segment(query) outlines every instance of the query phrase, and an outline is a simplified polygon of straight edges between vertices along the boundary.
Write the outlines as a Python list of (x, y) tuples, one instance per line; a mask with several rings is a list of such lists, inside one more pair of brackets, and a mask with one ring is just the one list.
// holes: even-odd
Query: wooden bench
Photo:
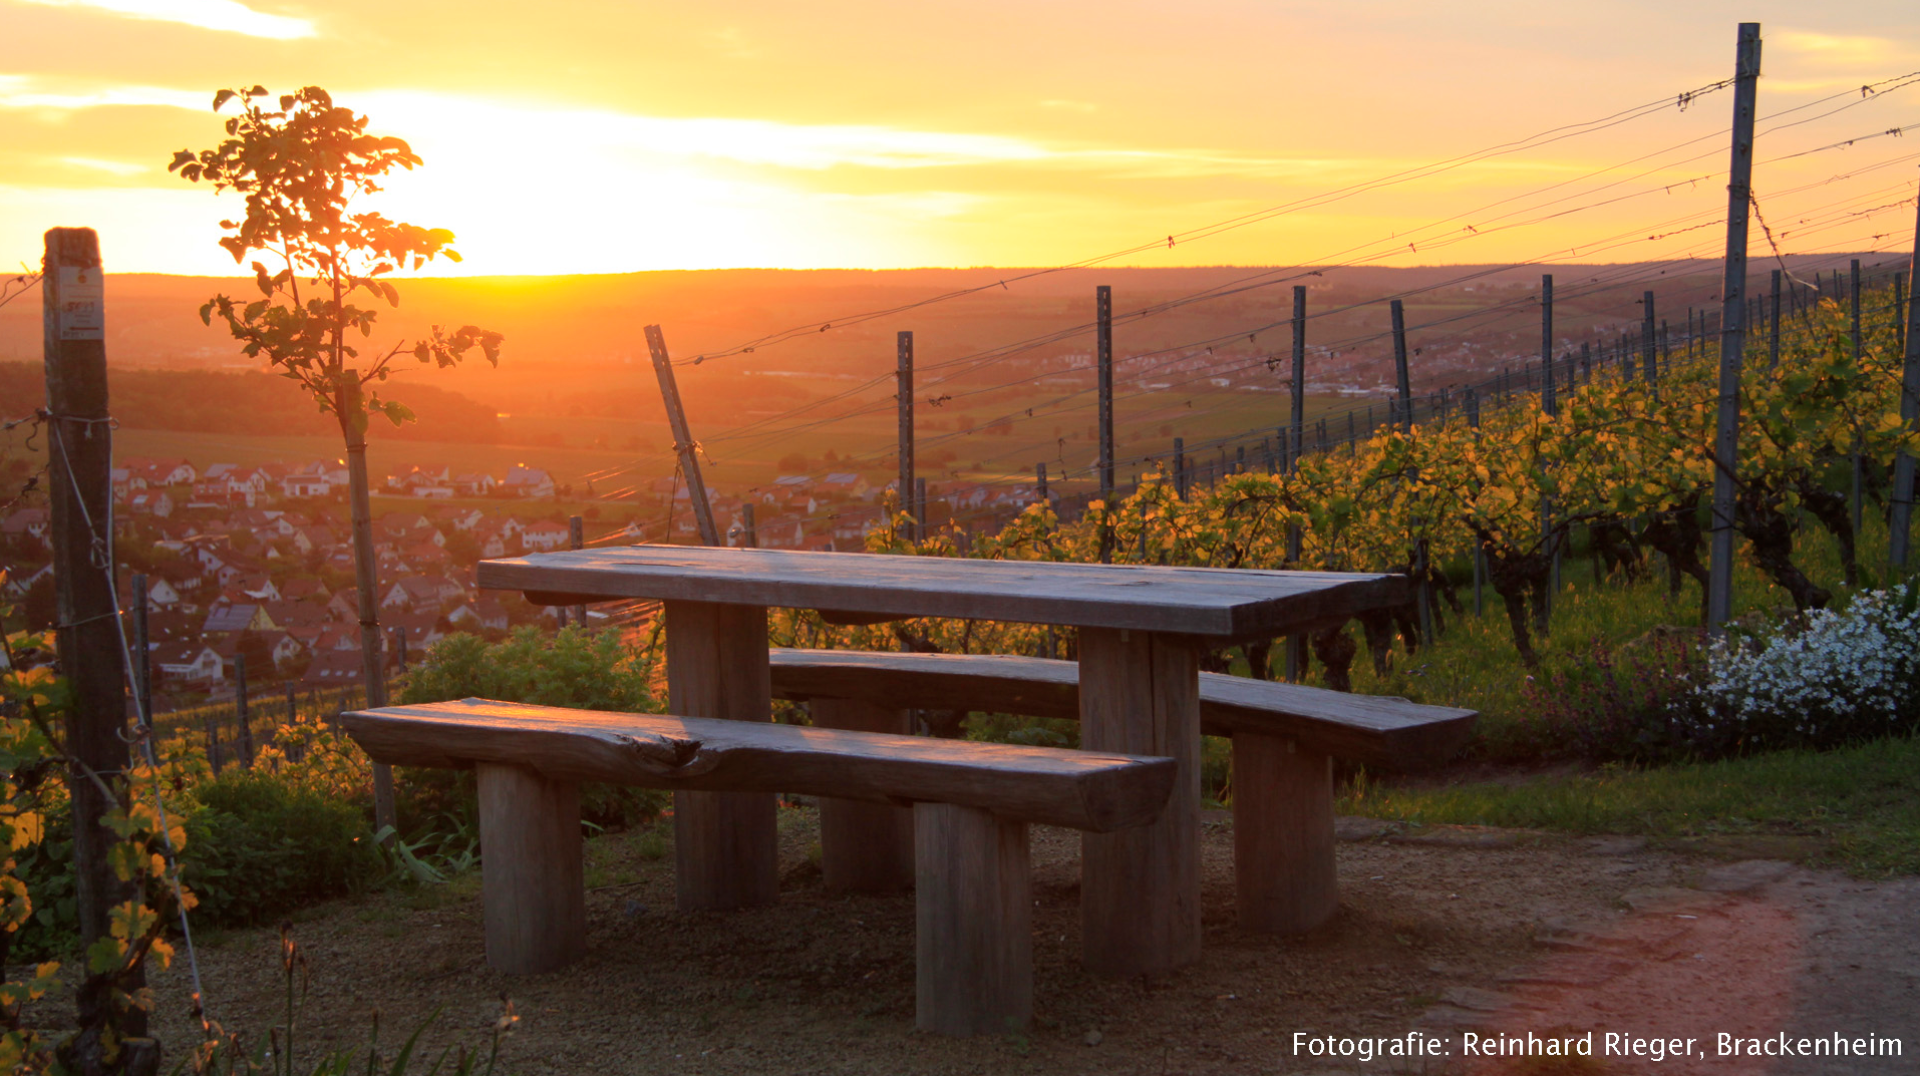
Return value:
[[(1406, 772), (1445, 762), (1466, 744), (1476, 711), (1414, 704), (1403, 699), (1347, 694), (1306, 686), (1203, 673), (1199, 682), (1202, 733), (1233, 739), (1233, 798), (1236, 890), (1240, 924), (1247, 929), (1286, 933), (1303, 932), (1321, 924), (1337, 910), (1331, 758)], [(774, 649), (770, 665), (774, 696), (809, 701), (816, 726), (906, 733), (908, 708), (943, 708), (1060, 718), (1080, 716), (1078, 664), (1026, 657)], [(883, 891), (911, 885), (912, 840), (895, 810), (822, 800), (823, 869), (828, 887), (848, 891)]]
[(599, 712), (472, 700), (363, 710), (343, 715), (345, 730), (377, 763), (476, 770), (483, 860), (483, 918), (488, 962), (500, 971), (523, 974), (556, 970), (585, 952), (585, 899), (577, 783), (593, 781), (682, 790), (795, 793), (910, 807), (916, 888), (916, 1013), (920, 1029), (949, 1034), (1005, 1033), (1031, 1017), (1032, 977), (1031, 909), (1027, 824), (1033, 822), (1104, 833), (1151, 823), (1166, 804), (1177, 772), (1174, 759), (977, 743), (743, 721)]

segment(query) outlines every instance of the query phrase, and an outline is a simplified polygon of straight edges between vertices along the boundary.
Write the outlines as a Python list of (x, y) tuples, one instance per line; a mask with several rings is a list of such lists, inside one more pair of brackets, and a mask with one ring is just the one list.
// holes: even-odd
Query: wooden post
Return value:
[(1173, 469), (1176, 494), (1181, 500), (1185, 500), (1188, 494), (1187, 475), (1187, 463), (1183, 438), (1175, 436), (1173, 450), (1174, 465)]
[(290, 726), (298, 723), (295, 683), (290, 680), (285, 684), (286, 702), (286, 724)]
[(983, 809), (921, 801), (912, 807), (916, 861), (916, 1027), (921, 1031), (958, 1036), (1012, 1034), (1026, 1028), (1032, 1013), (1032, 921), (1028, 829), (1024, 822), (1004, 820)]
[(407, 637), (407, 631), (405, 626), (398, 626), (396, 630), (396, 649), (399, 671), (403, 674), (407, 673), (409, 647)]
[(1403, 414), (1399, 418), (1400, 424), (1409, 430), (1412, 426), (1410, 380), (1406, 343), (1403, 302), (1397, 298), (1390, 301), (1390, 308), (1398, 403)]
[(133, 593), (135, 642), (133, 652), (135, 669), (132, 673), (138, 721), (150, 727), (153, 718), (151, 684), (152, 667), (149, 616), (148, 579), (144, 573), (131, 574), (131, 586)]
[[(580, 550), (584, 548), (584, 525), (582, 517), (578, 515), (571, 515), (568, 520), (569, 550)], [(584, 629), (586, 625), (586, 605), (577, 603), (571, 607), (571, 620), (574, 625)], [(402, 653), (403, 659), (402, 670), (405, 670), (404, 656), (405, 652), (403, 648)]]
[(1769, 348), (1768, 371), (1771, 372), (1777, 368), (1780, 351), (1780, 340), (1782, 273), (1778, 268), (1771, 272), (1771, 293), (1769, 305)]
[(1716, 466), (1712, 508), (1707, 623), (1708, 633), (1718, 636), (1732, 617), (1732, 576), (1735, 534), (1736, 490), (1733, 471), (1737, 466), (1740, 378), (1745, 328), (1738, 305), (1745, 292), (1753, 133), (1761, 52), (1760, 24), (1740, 23), (1738, 33), (1735, 95), (1731, 154), (1725, 276), (1722, 295), (1725, 315), (1722, 324), (1715, 454)]
[(1654, 295), (1651, 290), (1643, 291), (1643, 322), (1641, 334), (1641, 359), (1642, 373), (1650, 387), (1657, 378), (1655, 353), (1657, 329), (1656, 322), (1656, 309)]
[[(1543, 375), (1541, 394), (1541, 410), (1549, 417), (1557, 416), (1553, 356), (1553, 278), (1551, 274), (1543, 274), (1541, 288), (1541, 364)], [(1560, 580), (1560, 553), (1554, 539), (1552, 499), (1543, 497), (1540, 508), (1540, 517), (1543, 534), (1542, 541), (1549, 559), (1548, 587), (1542, 605), (1545, 617), (1549, 619)]]
[(924, 541), (928, 534), (928, 500), (927, 483), (925, 477), (915, 477), (914, 496), (915, 539)]
[(1241, 929), (1277, 933), (1298, 933), (1316, 928), (1333, 915), (1338, 905), (1335, 860), (1331, 760), (1326, 755), (1299, 750), (1292, 739), (1241, 732), (1232, 738), (1233, 814), (1236, 892)]
[(1081, 627), (1079, 656), (1081, 737), (1084, 749), (1173, 757), (1180, 769), (1166, 809), (1152, 825), (1103, 834), (1082, 834), (1082, 887), (1083, 965), (1093, 973), (1122, 976), (1163, 973), (1197, 960), (1201, 941), (1200, 918), (1198, 646), (1177, 635)]
[(1111, 286), (1098, 286), (1096, 291), (1099, 478), (1101, 498), (1110, 500), (1114, 489), (1115, 452), (1114, 443), (1112, 321)]
[(577, 788), (517, 766), (483, 761), (476, 764), (480, 834), (486, 857), (482, 863), (483, 927), (488, 965), (506, 974), (527, 975), (559, 970), (583, 956), (586, 950), (584, 872)]
[(1557, 413), (1553, 356), (1553, 275), (1543, 273), (1541, 289), (1541, 362), (1543, 373), (1541, 397), (1542, 409), (1550, 417)]
[[(1900, 408), (1902, 419), (1910, 429), (1920, 425), (1920, 210), (1917, 210), (1913, 254), (1913, 270), (1902, 296), (1905, 318), (1902, 387)], [(1894, 473), (1891, 513), (1890, 561), (1894, 569), (1904, 571), (1908, 563), (1915, 468), (1914, 456), (1902, 451), (1897, 457)]]
[[(1286, 441), (1286, 473), (1292, 475), (1304, 450), (1304, 417), (1307, 290), (1305, 286), (1293, 286), (1291, 378), (1290, 383), (1290, 428)], [(1298, 682), (1304, 670), (1306, 636), (1296, 633), (1287, 635), (1284, 656), (1284, 672), (1288, 682)], [(1289, 566), (1297, 569), (1302, 553), (1303, 534), (1299, 524), (1289, 524), (1285, 549)]]
[[(678, 903), (682, 910), (726, 910), (771, 904), (778, 896), (775, 795), (767, 793), (676, 791), (674, 796)], [(670, 710), (677, 715), (771, 722), (771, 689), (765, 608), (672, 600), (664, 604)]]
[(1038, 497), (1043, 504), (1050, 504), (1051, 500), (1049, 492), (1047, 463), (1044, 461), (1036, 463), (1036, 477)]
[[(1861, 270), (1860, 259), (1851, 259), (1850, 287), (1850, 361), (1857, 371), (1863, 356), (1863, 335), (1861, 315)], [(1857, 541), (1862, 529), (1863, 509), (1863, 458), (1856, 436), (1850, 457), (1850, 481), (1849, 502), (1852, 532)], [(1850, 580), (1845, 583), (1850, 586), (1856, 583)]]
[(757, 527), (755, 519), (755, 509), (751, 501), (742, 503), (742, 525), (743, 529), (742, 546), (748, 548), (757, 548)]
[[(104, 329), (104, 282), (97, 235), (91, 228), (55, 228), (44, 233), (43, 342), (47, 412), (48, 479), (58, 658), (72, 695), (66, 719), (66, 749), (75, 762), (67, 782), (72, 804), (79, 941), (91, 944), (109, 933), (111, 909), (133, 894), (109, 866), (108, 853), (118, 838), (101, 821), (111, 808), (109, 795), (84, 775), (90, 771), (112, 789), (121, 787), (130, 758), (125, 738), (126, 698), (114, 575), (111, 494), (111, 434)], [(117, 1003), (111, 984), (84, 984), (78, 994), (81, 1045), (75, 1060), (96, 1069), (113, 1061), (101, 1038), (110, 1023), (123, 1035), (146, 1036), (146, 1012)]]
[[(910, 506), (915, 490), (914, 362), (913, 335), (912, 331), (899, 331), (896, 335), (896, 381), (898, 481), (897, 492), (902, 509)], [(916, 513), (916, 527), (914, 539), (924, 539), (924, 520)]]
[[(849, 799), (821, 798), (820, 803), (820, 828), (823, 880), (831, 892), (886, 893), (903, 891), (914, 886), (913, 814), (911, 809)], [(816, 697), (808, 704), (814, 727), (907, 735), (913, 734), (910, 710), (885, 708), (865, 701)]]
[(236, 649), (234, 665), (235, 683), (236, 723), (240, 752), (243, 763), (248, 769), (253, 766), (255, 757), (250, 722), (245, 656)]
[[(644, 330), (652, 361), (661, 390), (682, 474), (688, 486), (698, 528), (703, 545), (720, 547), (722, 543), (716, 528), (701, 471), (697, 444), (693, 441), (681, 402), (676, 379), (661, 328), (657, 325), (648, 325)], [(671, 536), (663, 538), (670, 543)]]

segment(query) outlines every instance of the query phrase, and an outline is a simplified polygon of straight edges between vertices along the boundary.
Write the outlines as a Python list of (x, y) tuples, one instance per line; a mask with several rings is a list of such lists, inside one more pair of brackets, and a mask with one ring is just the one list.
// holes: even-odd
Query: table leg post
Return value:
[(916, 922), (916, 1027), (923, 1031), (953, 1035), (1004, 1035), (1026, 1028), (1032, 1013), (1032, 907), (1027, 823), (1001, 819), (988, 810), (946, 804), (916, 803), (913, 809), (917, 855)]
[[(887, 893), (906, 891), (915, 885), (913, 810), (852, 799), (820, 798), (820, 831), (824, 885), (831, 892)], [(862, 701), (816, 697), (808, 703), (815, 727), (905, 735), (912, 734), (908, 712)]]
[(1167, 972), (1198, 959), (1201, 939), (1199, 823), (1201, 738), (1199, 722), (1198, 647), (1186, 638), (1140, 631), (1082, 628), (1079, 633), (1081, 744), (1084, 749), (1173, 757), (1180, 767), (1167, 807), (1152, 825), (1104, 834), (1083, 834), (1082, 896), (1083, 966), (1096, 973), (1121, 976)]
[[(676, 791), (675, 796), (675, 837), (678, 904), (681, 910), (726, 910), (772, 904), (778, 897), (776, 796), (765, 793)], [(669, 600), (665, 605), (669, 707), (677, 715), (766, 722), (771, 721), (771, 691), (766, 614), (762, 607)]]
[(580, 958), (585, 953), (585, 894), (579, 802), (575, 785), (550, 781), (539, 774), (516, 766), (482, 762), (476, 765), (480, 836), (486, 855), (482, 865), (483, 924), (487, 959), (492, 968), (510, 974), (535, 974), (557, 970)]
[(1331, 761), (1328, 755), (1299, 750), (1291, 739), (1242, 732), (1233, 737), (1233, 819), (1236, 891), (1240, 927), (1247, 930), (1283, 933), (1302, 933), (1323, 924), (1337, 909)]

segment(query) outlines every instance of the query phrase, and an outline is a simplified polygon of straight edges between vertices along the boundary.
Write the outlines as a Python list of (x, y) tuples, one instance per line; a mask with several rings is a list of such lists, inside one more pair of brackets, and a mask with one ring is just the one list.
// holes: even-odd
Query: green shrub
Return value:
[[(658, 712), (662, 707), (650, 690), (650, 675), (645, 657), (625, 644), (617, 632), (595, 634), (574, 626), (550, 635), (533, 626), (521, 626), (502, 642), (491, 643), (467, 633), (456, 633), (438, 642), (407, 679), (396, 699), (404, 705), (477, 697), (548, 706), (635, 712)], [(477, 813), (473, 773), (467, 771), (411, 769), (402, 772), (398, 788), (401, 832), (412, 839), (424, 836), (459, 837), (468, 833)], [(652, 821), (670, 804), (670, 792), (619, 785), (586, 784), (580, 790), (582, 819), (602, 829), (619, 830)]]
[(289, 782), (269, 771), (231, 769), (194, 787), (193, 794), (201, 806), (186, 819), (188, 841), (181, 854), (184, 881), (201, 899), (194, 918), (215, 925), (256, 925), (277, 919), (303, 905), (369, 887), (380, 878), (385, 868), (370, 834), (370, 824), (362, 807)]

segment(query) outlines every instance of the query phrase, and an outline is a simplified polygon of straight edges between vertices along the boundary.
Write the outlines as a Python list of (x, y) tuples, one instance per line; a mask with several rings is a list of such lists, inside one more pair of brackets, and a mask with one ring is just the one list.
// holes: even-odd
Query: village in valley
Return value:
[[(232, 698), (236, 657), (243, 655), (254, 684), (289, 684), (302, 692), (358, 687), (364, 683), (345, 463), (322, 460), (254, 465), (123, 456), (112, 472), (120, 594), (131, 607), (133, 573), (146, 575), (152, 679), (164, 705)], [(699, 539), (685, 481), (657, 479), (635, 498), (579, 500), (545, 469), (518, 464), (501, 475), (410, 463), (373, 476), (373, 534), (383, 652), (397, 672), (455, 631), (497, 640), (519, 625), (557, 626), (565, 614), (528, 603), (517, 593), (482, 592), (475, 583), (476, 561), (569, 547), (569, 515), (582, 516), (585, 546)], [(860, 550), (867, 532), (881, 524), (890, 490), (851, 472), (782, 475), (743, 496), (707, 489), (715, 520), (728, 545), (819, 551)], [(49, 510), (36, 504), (0, 517), (0, 564), (9, 570), (3, 587), (34, 625), (54, 620)], [(929, 509), (941, 519), (1006, 519), (1034, 497), (1033, 485), (965, 485), (938, 491)], [(612, 625), (613, 614), (589, 608), (588, 626)]]

